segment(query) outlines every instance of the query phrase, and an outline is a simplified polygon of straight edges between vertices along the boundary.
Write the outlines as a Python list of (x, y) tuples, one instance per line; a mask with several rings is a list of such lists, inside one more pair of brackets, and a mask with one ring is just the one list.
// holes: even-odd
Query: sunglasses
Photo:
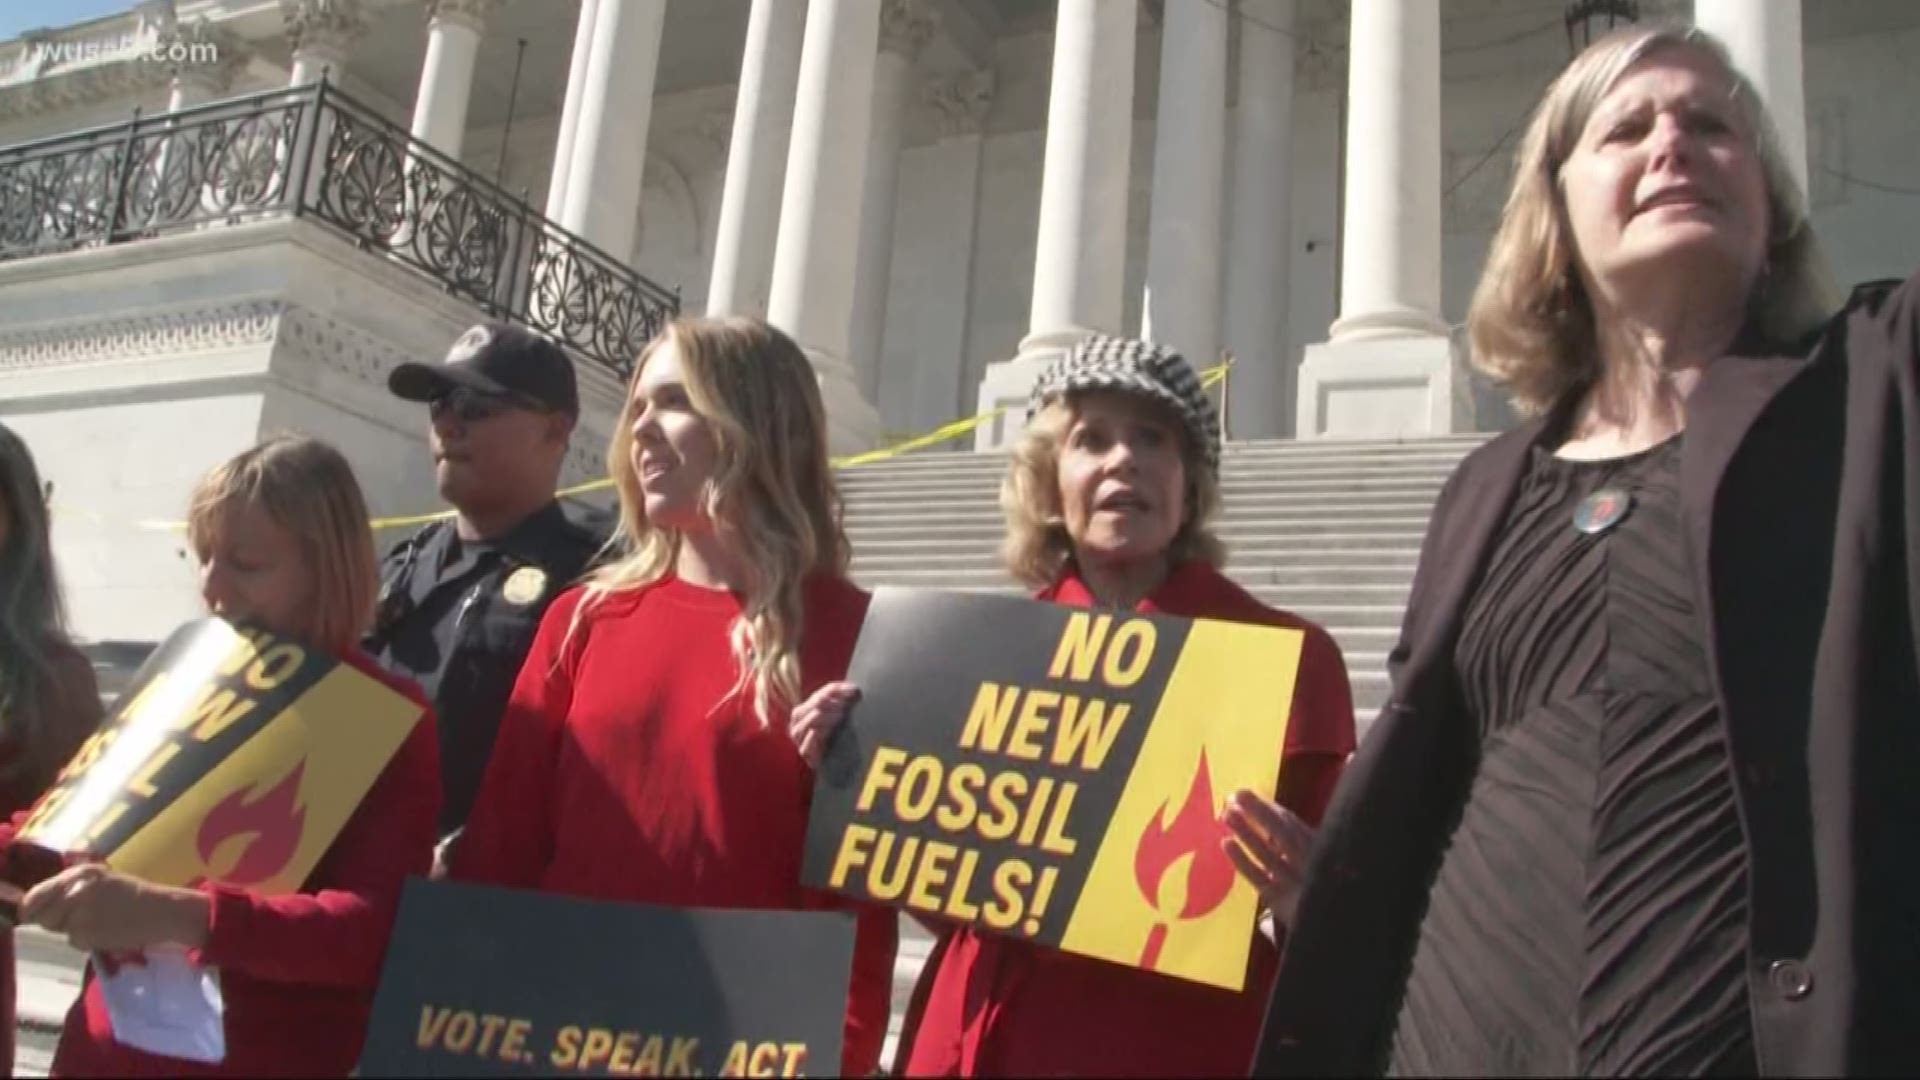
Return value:
[(456, 388), (434, 399), (429, 404), (430, 417), (436, 421), (449, 414), (463, 423), (479, 423), (510, 411), (521, 410), (544, 411), (545, 406), (524, 395), (492, 393), (464, 388)]

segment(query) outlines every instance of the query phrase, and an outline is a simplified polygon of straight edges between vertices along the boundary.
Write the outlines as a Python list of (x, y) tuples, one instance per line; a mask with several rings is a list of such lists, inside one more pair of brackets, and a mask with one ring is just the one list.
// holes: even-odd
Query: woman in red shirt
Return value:
[[(789, 337), (755, 319), (677, 320), (642, 353), (609, 452), (627, 554), (557, 600), (547, 614), (509, 701), (476, 805), (448, 860), (452, 877), (602, 899), (691, 907), (798, 909), (831, 905), (798, 885), (812, 777), (786, 732), (790, 704), (846, 670), (868, 598), (845, 578), (848, 550), (828, 458), (824, 409), (811, 365)], [(888, 1021), (896, 923), (893, 912), (875, 907), (859, 914), (842, 1063), (851, 1076), (873, 1071)]]
[[(1004, 552), (1009, 568), (1054, 603), (1264, 624), (1303, 630), (1305, 639), (1282, 759), (1277, 802), (1253, 791), (1236, 792), (1222, 810), (1222, 845), (1260, 892), (1266, 908), (1243, 990), (1232, 992), (962, 927), (945, 928), (923, 972), (902, 1039), (899, 1071), (909, 1075), (1112, 1076), (1243, 1075), (1253, 1054), (1283, 932), (1312, 833), (1355, 741), (1350, 691), (1340, 651), (1324, 629), (1260, 602), (1218, 572), (1223, 553), (1208, 524), (1219, 503), (1217, 417), (1191, 366), (1178, 354), (1148, 343), (1096, 336), (1082, 342), (1042, 377), (1034, 393), (1034, 415), (1013, 454), (1001, 497), (1010, 525)], [(840, 682), (796, 712), (796, 738), (814, 761), (856, 690)]]
[[(26, 444), (10, 429), (0, 424), (0, 822), (31, 806), (45, 792), (57, 772), (98, 725), (101, 709), (92, 667), (68, 636), (51, 547), (48, 516), (41, 481)], [(11, 930), (0, 930), (0, 1076), (10, 1076), (14, 1058), (15, 1006), (15, 969)]]
[[(300, 890), (270, 897), (215, 881), (192, 889), (156, 885), (92, 864), (71, 867), (32, 888), (21, 902), (21, 919), (67, 935), (75, 949), (114, 955), (167, 946), (183, 947), (219, 972), (224, 1006), (225, 1059), (215, 1064), (158, 1055), (116, 1042), (102, 990), (90, 966), (81, 997), (69, 1013), (51, 1069), (55, 1076), (345, 1076), (357, 1062), (403, 879), (429, 870), (439, 796), (437, 744), (432, 717), (421, 718)], [(187, 527), (208, 608), (218, 616), (245, 621), (327, 651), (428, 708), (417, 687), (382, 672), (355, 644), (371, 622), (378, 582), (368, 514), (349, 465), (334, 449), (313, 440), (285, 438), (245, 451), (201, 480), (194, 494)]]

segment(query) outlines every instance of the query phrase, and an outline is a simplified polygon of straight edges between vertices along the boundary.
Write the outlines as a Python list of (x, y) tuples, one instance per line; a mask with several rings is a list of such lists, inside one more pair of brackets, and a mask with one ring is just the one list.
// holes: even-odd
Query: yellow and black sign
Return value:
[(1258, 900), (1224, 853), (1219, 812), (1235, 789), (1275, 790), (1302, 641), (1299, 631), (1205, 620), (1122, 614), (998, 597), (881, 588), (873, 601), (848, 674), (863, 695), (827, 752), (815, 790), (803, 882), (1176, 977), (1236, 989), (1243, 984)]
[(291, 641), (208, 618), (180, 628), (152, 654), (105, 723), (68, 764), (20, 833), (20, 839), (51, 851), (92, 856), (123, 872), (162, 884), (187, 885), (210, 879), (274, 894), (298, 890), (421, 715), (421, 707), (362, 672)]
[(556, 1075), (778, 1077), (838, 1075), (854, 933), (852, 917), (832, 912), (693, 910), (579, 899), (529, 891), (414, 880), (407, 883), (358, 1070), (367, 1076), (479, 1076)]

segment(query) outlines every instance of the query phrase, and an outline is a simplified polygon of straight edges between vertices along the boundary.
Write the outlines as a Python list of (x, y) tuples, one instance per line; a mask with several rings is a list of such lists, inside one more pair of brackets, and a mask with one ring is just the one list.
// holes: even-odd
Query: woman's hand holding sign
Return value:
[(789, 724), (789, 733), (802, 757), (810, 767), (817, 769), (824, 757), (826, 745), (845, 719), (848, 709), (860, 696), (860, 689), (852, 682), (837, 681), (824, 684), (792, 711)]
[(1241, 875), (1260, 892), (1264, 905), (1281, 928), (1290, 926), (1316, 837), (1315, 831), (1295, 814), (1271, 800), (1245, 788), (1232, 795), (1221, 817), (1234, 835), (1222, 839), (1221, 844)]
[(101, 864), (92, 863), (69, 868), (29, 889), (20, 903), (20, 920), (66, 936), (75, 949), (92, 952), (131, 952), (169, 943), (191, 949), (204, 946), (208, 932), (210, 900), (197, 890), (159, 886), (120, 874)]

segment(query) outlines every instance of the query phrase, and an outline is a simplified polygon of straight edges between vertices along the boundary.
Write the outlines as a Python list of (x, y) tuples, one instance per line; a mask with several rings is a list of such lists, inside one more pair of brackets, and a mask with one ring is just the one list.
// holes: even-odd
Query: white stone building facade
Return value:
[[(19, 207), (6, 170), (29, 148), (97, 127), (199, 122), (218, 101), (305, 87), (320, 79), (387, 123), (405, 159), (456, 163), (527, 207), (516, 228), (574, 237), (678, 293), (684, 311), (763, 314), (796, 336), (817, 363), (840, 450), (865, 449), (1021, 398), (1037, 364), (1083, 330), (1140, 333), (1176, 344), (1203, 365), (1231, 352), (1230, 437), (1308, 437), (1496, 429), (1510, 421), (1500, 397), (1465, 371), (1456, 333), (1504, 198), (1513, 148), (1531, 105), (1569, 55), (1568, 3), (1533, 0), (149, 0), (115, 16), (0, 42), (0, 198)], [(314, 430), (350, 450), (379, 513), (416, 513), (434, 502), (419, 413), (384, 394), (384, 371), (404, 359), (437, 355), (481, 307), (431, 274), (305, 216), (234, 212), (187, 227), (50, 250), (0, 245), (0, 419), (22, 430), (55, 480), (60, 537), (82, 630), (98, 636), (152, 636), (191, 610), (177, 536), (154, 524), (178, 516), (191, 478), (270, 429)], [(1920, 237), (1920, 5), (1900, 0), (1645, 0), (1641, 17), (1696, 17), (1726, 38), (1773, 103), (1810, 186), (1814, 217), (1843, 282), (1912, 272)], [(595, 475), (619, 390), (618, 372), (583, 361), (588, 411), (570, 477)], [(262, 174), (312, 186), (288, 140)], [(306, 137), (321, 143), (344, 122), (316, 108)], [(982, 427), (980, 444), (1002, 441), (1018, 412)], [(441, 195), (411, 189), (396, 205), (411, 209)]]

